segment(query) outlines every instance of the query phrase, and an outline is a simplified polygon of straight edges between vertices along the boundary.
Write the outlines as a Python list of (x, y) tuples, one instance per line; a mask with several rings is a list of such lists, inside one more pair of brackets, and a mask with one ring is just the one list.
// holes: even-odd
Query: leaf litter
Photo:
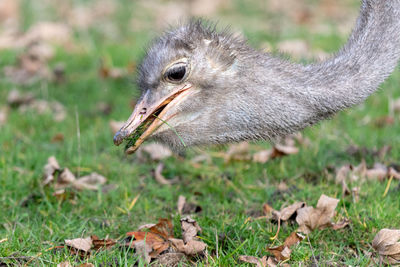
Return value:
[(36, 99), (32, 93), (28, 92), (22, 93), (16, 89), (14, 89), (9, 92), (7, 99), (7, 102), (10, 108), (16, 108), (22, 113), (27, 113), (33, 111), (39, 114), (52, 114), (54, 121), (59, 122), (65, 119), (67, 114), (64, 106), (60, 102), (56, 101), (49, 101), (40, 99)]
[(93, 172), (87, 175), (77, 178), (75, 176), (68, 168), (61, 168), (58, 162), (54, 156), (50, 156), (47, 163), (43, 169), (43, 180), (42, 184), (46, 186), (52, 184), (54, 189), (56, 190), (55, 195), (61, 195), (65, 193), (65, 188), (71, 187), (77, 190), (98, 190), (99, 186), (103, 185), (108, 181), (105, 177), (95, 172)]
[(381, 260), (387, 264), (391, 264), (396, 265), (400, 264), (400, 230), (392, 229), (381, 229), (376, 235), (372, 242), (372, 247), (377, 251), (379, 255)]
[[(196, 221), (189, 217), (181, 219), (181, 226), (183, 239), (174, 238), (172, 222), (167, 219), (159, 219), (159, 222), (155, 225), (149, 225), (148, 231), (136, 231), (127, 233), (128, 238), (125, 243), (125, 246), (131, 247), (137, 249), (138, 245), (140, 250), (140, 255), (148, 264), (153, 259), (157, 259), (162, 261), (183, 260), (189, 260), (191, 257), (204, 255), (207, 245), (202, 241), (197, 238), (197, 234), (202, 230)], [(142, 227), (141, 230), (146, 229)]]

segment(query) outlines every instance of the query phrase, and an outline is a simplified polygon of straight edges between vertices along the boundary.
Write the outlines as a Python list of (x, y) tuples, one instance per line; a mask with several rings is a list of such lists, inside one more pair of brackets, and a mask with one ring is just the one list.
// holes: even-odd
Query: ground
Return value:
[[(155, 22), (158, 15), (142, 8), (143, 2), (121, 1), (113, 5), (112, 13), (96, 18), (84, 29), (73, 25), (72, 48), (60, 43), (48, 63), (50, 69), (63, 65), (65, 76), (62, 80), (40, 78), (32, 83), (23, 84), (12, 82), (2, 70), (0, 82), (0, 107), (6, 106), (8, 93), (15, 88), (22, 92), (32, 92), (36, 98), (62, 103), (66, 110), (66, 119), (56, 123), (50, 113), (24, 112), (11, 108), (6, 122), (1, 126), (0, 149), (0, 257), (30, 257), (28, 265), (54, 265), (63, 261), (130, 266), (138, 260), (131, 250), (117, 248), (94, 253), (89, 259), (80, 259), (65, 249), (51, 249), (69, 239), (95, 234), (121, 240), (127, 232), (136, 230), (143, 223), (155, 222), (160, 218), (169, 218), (174, 222), (176, 235), (180, 237), (179, 216), (176, 208), (179, 194), (200, 206), (202, 211), (192, 215), (203, 229), (200, 237), (208, 246), (208, 257), (195, 260), (199, 266), (239, 266), (238, 255), (264, 256), (269, 255), (265, 247), (281, 244), (286, 237), (297, 228), (296, 223), (283, 224), (277, 240), (271, 240), (277, 230), (277, 223), (263, 219), (251, 219), (262, 215), (262, 205), (266, 203), (278, 210), (283, 206), (299, 201), (315, 206), (321, 194), (340, 199), (333, 221), (345, 218), (352, 220), (349, 226), (339, 230), (326, 229), (314, 231), (292, 251), (289, 263), (295, 265), (303, 264), (368, 266), (377, 255), (370, 243), (381, 228), (400, 228), (400, 180), (393, 179), (388, 188), (388, 179), (348, 182), (349, 188), (359, 187), (359, 201), (351, 195), (342, 196), (342, 185), (334, 182), (335, 169), (345, 164), (358, 165), (364, 158), (370, 167), (377, 162), (387, 165), (400, 163), (400, 115), (392, 112), (391, 102), (400, 96), (400, 71), (396, 71), (366, 103), (340, 113), (333, 118), (303, 132), (303, 136), (310, 140), (309, 145), (300, 145), (299, 153), (271, 160), (263, 164), (250, 161), (227, 161), (217, 156), (228, 147), (189, 149), (183, 154), (163, 160), (165, 167), (163, 174), (168, 178), (179, 177), (179, 182), (171, 185), (160, 185), (153, 177), (153, 171), (159, 162), (124, 155), (123, 148), (113, 146), (109, 120), (126, 120), (132, 111), (131, 102), (139, 96), (134, 82), (135, 74), (130, 72), (143, 56), (143, 47), (165, 24)], [(309, 61), (311, 56), (334, 52), (344, 43), (357, 13), (357, 1), (307, 1), (301, 7), (306, 9), (301, 15), (279, 7), (269, 11), (269, 6), (253, 0), (248, 2), (235, 1), (223, 5), (210, 16), (222, 25), (232, 25), (233, 30), (241, 31), (253, 46), (277, 51), (284, 41), (303, 40), (306, 47), (295, 60)], [(73, 198), (61, 199), (53, 196), (53, 189), (42, 185), (43, 167), (51, 155), (74, 173), (83, 175), (95, 171), (105, 176), (114, 188), (108, 192), (87, 190), (77, 192)], [(27, 30), (38, 21), (52, 21), (63, 18), (63, 13), (57, 11), (59, 7), (46, 1), (21, 1), (19, 28)], [(17, 65), (17, 60), (25, 48), (8, 48), (0, 50), (0, 68)], [(99, 69), (102, 61), (106, 68), (119, 67), (129, 72), (121, 78), (101, 77)], [(191, 159), (204, 152), (211, 155), (211, 162), (202, 162), (194, 169)], [(70, 1), (75, 4), (66, 8), (92, 5), (94, 1)], [(390, 146), (391, 150), (380, 157), (372, 152), (385, 146)], [(260, 142), (252, 144), (252, 149), (269, 148), (271, 144)], [(100, 102), (110, 107), (110, 112), (99, 107)], [(163, 1), (152, 5), (163, 5), (167, 8), (170, 2)], [(279, 190), (277, 185), (285, 183), (287, 190)], [(53, 140), (56, 135), (62, 136), (61, 141)], [(349, 147), (359, 147), (351, 154)], [(12, 259), (3, 260), (11, 264)]]

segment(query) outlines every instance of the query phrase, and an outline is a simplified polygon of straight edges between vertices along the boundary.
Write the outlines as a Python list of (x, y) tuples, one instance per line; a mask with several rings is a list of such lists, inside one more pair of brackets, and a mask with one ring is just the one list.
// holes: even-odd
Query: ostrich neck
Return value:
[[(400, 0), (364, 0), (361, 8), (361, 12), (354, 29), (346, 45), (332, 58), (323, 62), (307, 65), (294, 64), (272, 56), (255, 52), (253, 56), (244, 58), (241, 80), (246, 80), (245, 86), (241, 81), (241, 91), (246, 95), (245, 101), (237, 96), (236, 119), (232, 118), (241, 128), (239, 139), (253, 139), (266, 138), (271, 139), (300, 130), (334, 114), (341, 110), (359, 103), (364, 100), (377, 89), (380, 84), (387, 78), (397, 65), (400, 55)], [(243, 125), (238, 121), (243, 118), (247, 123)], [(248, 129), (252, 129), (249, 134)]]

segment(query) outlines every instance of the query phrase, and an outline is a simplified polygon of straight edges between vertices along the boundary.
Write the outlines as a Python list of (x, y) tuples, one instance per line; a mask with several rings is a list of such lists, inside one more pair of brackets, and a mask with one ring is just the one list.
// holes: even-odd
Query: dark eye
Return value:
[(181, 64), (179, 65), (173, 66), (166, 71), (165, 73), (165, 77), (168, 81), (173, 82), (179, 82), (185, 78), (186, 74), (186, 65)]

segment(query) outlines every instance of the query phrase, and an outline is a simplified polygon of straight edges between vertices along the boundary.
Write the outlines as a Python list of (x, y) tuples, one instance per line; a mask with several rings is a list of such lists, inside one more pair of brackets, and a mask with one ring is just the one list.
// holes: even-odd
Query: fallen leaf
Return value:
[(253, 155), (252, 160), (254, 162), (261, 163), (265, 163), (271, 159), (273, 154), (273, 150), (264, 150), (257, 152)]
[(75, 181), (72, 184), (73, 187), (79, 190), (85, 190), (83, 189), (92, 190), (97, 190), (99, 186), (105, 184), (107, 180), (105, 177), (95, 172), (94, 172), (90, 174), (79, 178)]
[(64, 196), (65, 190), (66, 188), (71, 187), (78, 190), (98, 190), (99, 186), (105, 184), (107, 180), (105, 177), (95, 172), (77, 179), (73, 173), (67, 168), (62, 169), (54, 156), (48, 158), (48, 163), (44, 167), (44, 172), (43, 185), (48, 185), (52, 183), (55, 190), (54, 196)]
[(297, 210), (297, 215), (296, 220), (299, 225), (299, 231), (308, 234), (313, 230), (317, 228), (322, 228), (326, 227), (331, 226), (331, 219), (333, 218), (337, 204), (339, 203), (339, 199), (332, 198), (325, 195), (321, 195), (320, 199), (318, 201), (316, 208), (308, 206), (302, 208)]
[(252, 256), (245, 256), (243, 255), (238, 257), (239, 260), (247, 263), (254, 264), (258, 267), (267, 267), (267, 258), (268, 257), (264, 256), (261, 258), (256, 257)]
[(336, 223), (333, 223), (332, 225), (332, 229), (335, 230), (343, 229), (344, 228), (350, 224), (350, 220), (346, 218)]
[(51, 141), (52, 143), (56, 143), (63, 142), (65, 138), (63, 134), (61, 133), (56, 133), (51, 139)]
[(137, 153), (139, 158), (144, 159), (144, 154), (149, 156), (151, 160), (155, 161), (159, 161), (167, 158), (172, 156), (173, 154), (171, 150), (166, 146), (158, 143), (151, 143), (140, 147)]
[(10, 91), (7, 97), (7, 103), (12, 107), (18, 107), (23, 104), (27, 104), (33, 101), (34, 100), (34, 96), (33, 94), (29, 92), (25, 93), (21, 93), (19, 90), (15, 89), (14, 89)]
[(138, 227), (138, 230), (142, 230), (149, 229), (156, 225), (157, 224), (151, 223), (149, 224), (145, 224)]
[(282, 221), (286, 221), (290, 219), (299, 209), (304, 207), (305, 206), (305, 202), (297, 202), (289, 206), (282, 209), (281, 210), (279, 213), (280, 213), (280, 218)]
[(227, 151), (224, 155), (225, 162), (229, 162), (235, 160), (241, 161), (242, 160), (250, 160), (251, 158), (250, 154), (249, 153), (250, 147), (248, 142), (241, 142), (239, 143), (230, 145)]
[(151, 259), (150, 253), (153, 250), (151, 246), (153, 243), (152, 244), (150, 239), (149, 241), (146, 236), (146, 240), (140, 240), (133, 243), (133, 247), (135, 248), (136, 254), (140, 257), (148, 264), (150, 263)]
[(202, 230), (196, 221), (189, 217), (188, 217), (181, 219), (181, 226), (183, 233), (182, 232), (183, 240), (186, 243), (194, 239), (198, 239), (194, 237), (196, 237), (198, 232), (199, 232)]
[(70, 249), (72, 253), (77, 254), (81, 256), (84, 256), (90, 254), (90, 250), (92, 246), (92, 241), (91, 237), (86, 237), (88, 238), (78, 238), (64, 241), (66, 246)]
[(186, 197), (181, 195), (178, 198), (177, 207), (178, 213), (181, 214), (185, 204), (186, 204)]
[(388, 168), (384, 165), (379, 163), (375, 163), (372, 169), (367, 169), (365, 174), (367, 179), (372, 180), (377, 180), (375, 179), (382, 180), (388, 176)]
[(45, 100), (35, 99), (31, 93), (22, 93), (15, 89), (10, 91), (8, 95), (7, 101), (9, 106), (14, 108), (18, 108), (21, 113), (24, 113), (34, 111), (38, 113), (38, 114), (42, 114), (47, 113), (52, 114), (54, 120), (58, 122), (64, 120), (66, 116), (66, 112), (64, 107), (60, 102), (54, 101), (49, 102)]
[[(157, 260), (155, 265), (158, 266), (172, 267), (175, 266), (181, 266), (180, 263), (186, 261), (186, 257), (184, 253), (179, 253), (170, 252), (172, 253), (167, 253), (161, 254)], [(182, 266), (187, 266), (184, 264), (183, 264)]]
[(156, 168), (154, 172), (154, 176), (156, 181), (160, 184), (165, 185), (170, 185), (175, 183), (178, 182), (178, 178), (177, 177), (173, 179), (168, 180), (162, 175), (162, 171), (164, 167), (164, 165), (163, 163), (159, 163)]
[(182, 215), (183, 214), (189, 214), (198, 213), (202, 211), (202, 207), (194, 203), (186, 201), (186, 197), (182, 196), (179, 196), (177, 204), (178, 213)]
[(55, 188), (57, 189), (64, 188), (73, 183), (76, 181), (76, 177), (75, 176), (68, 168), (64, 168), (59, 175), (56, 183), (55, 184)]
[(58, 264), (57, 263), (57, 267), (73, 267), (69, 261), (65, 261), (63, 262), (62, 262)]
[(48, 158), (48, 162), (47, 163), (44, 167), (44, 178), (43, 185), (46, 185), (54, 181), (54, 174), (58, 171), (60, 171), (60, 167), (59, 164), (54, 156), (52, 156)]
[(187, 255), (196, 255), (203, 254), (207, 246), (203, 241), (193, 240), (191, 240), (186, 243), (184, 241), (180, 239), (170, 238), (169, 240), (174, 248), (177, 250), (175, 251), (181, 252)]
[(107, 239), (99, 239), (96, 235), (92, 235), (91, 237), (93, 245), (93, 249), (96, 250), (104, 249), (108, 249), (115, 245), (116, 243), (117, 242), (111, 239), (105, 238)]
[(299, 233), (293, 232), (285, 239), (284, 243), (280, 246), (267, 248), (267, 250), (271, 252), (278, 261), (280, 261), (285, 260), (290, 258), (291, 250), (290, 248), (295, 245), (296, 245), (302, 241), (305, 237), (301, 234)]
[(381, 229), (377, 234), (373, 240), (372, 243), (373, 248), (379, 253), (381, 259), (388, 264), (400, 264), (400, 230), (390, 229)]
[(149, 228), (147, 232), (140, 231), (132, 232), (128, 232), (126, 235), (129, 237), (133, 237), (133, 239), (125, 243), (128, 246), (134, 246), (139, 241), (145, 240), (146, 244), (151, 248), (150, 254), (150, 257), (155, 258), (161, 253), (168, 249), (170, 245), (168, 241), (169, 238), (173, 237), (173, 227), (171, 222), (167, 219), (159, 219), (159, 222), (155, 225)]
[(297, 147), (290, 145), (277, 144), (274, 146), (274, 150), (271, 157), (273, 158), (287, 155), (296, 154), (300, 151), (299, 150)]

